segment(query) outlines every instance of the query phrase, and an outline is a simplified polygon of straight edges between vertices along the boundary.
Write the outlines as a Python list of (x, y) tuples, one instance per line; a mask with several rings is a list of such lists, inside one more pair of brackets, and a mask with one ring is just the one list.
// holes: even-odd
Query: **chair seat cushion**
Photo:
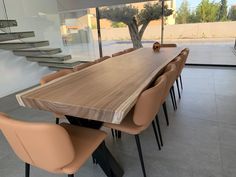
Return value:
[(61, 126), (66, 129), (71, 138), (71, 140), (74, 146), (75, 152), (75, 158), (71, 163), (64, 167), (63, 167), (62, 171), (67, 174), (74, 174), (87, 160), (91, 155), (104, 140), (106, 136), (106, 133), (102, 131), (94, 129), (86, 128), (78, 126), (70, 125), (71, 124), (62, 123)]

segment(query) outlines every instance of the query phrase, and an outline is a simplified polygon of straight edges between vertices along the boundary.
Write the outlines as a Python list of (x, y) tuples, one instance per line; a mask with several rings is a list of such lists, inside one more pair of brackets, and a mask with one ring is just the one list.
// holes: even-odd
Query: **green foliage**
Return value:
[(208, 1), (210, 0), (202, 0), (200, 4), (198, 6), (196, 10), (196, 14), (199, 19), (200, 22), (213, 22), (218, 21), (218, 14), (220, 7), (221, 6), (217, 3), (211, 2)]
[(122, 22), (112, 22), (112, 25), (110, 25), (114, 28), (122, 28), (128, 26)]
[[(130, 5), (130, 6), (119, 7), (113, 8), (105, 8), (101, 9), (101, 18), (104, 18), (110, 20), (114, 22), (122, 22), (127, 25), (128, 25), (135, 19), (136, 19), (139, 26), (144, 24), (148, 23), (153, 20), (157, 20), (161, 18), (162, 13), (162, 9), (161, 6), (157, 3), (154, 4), (148, 3), (144, 5), (144, 10), (143, 8), (140, 12), (137, 8)], [(173, 10), (168, 8), (166, 5), (164, 9), (165, 15), (166, 16), (168, 16), (172, 14), (173, 12)]]
[(189, 4), (187, 0), (184, 0), (181, 4), (181, 5), (178, 11), (177, 10), (176, 23), (178, 24), (182, 24), (189, 23), (189, 18), (191, 14), (189, 7)]
[(101, 9), (101, 18), (104, 18), (110, 20), (114, 22), (122, 22), (127, 25), (132, 21), (134, 17), (138, 15), (138, 9), (132, 6), (126, 6), (124, 7), (109, 8), (105, 8)]
[(187, 0), (184, 0), (181, 5), (178, 11), (177, 12), (176, 23), (180, 24), (187, 23), (206, 22), (226, 21), (227, 19), (227, 0), (221, 0), (221, 2), (219, 3), (215, 3), (214, 1), (210, 2), (209, 0), (202, 0), (195, 10), (191, 12), (189, 8), (189, 5)]
[(228, 18), (229, 20), (236, 21), (236, 7), (234, 6), (232, 6), (229, 11)]
[(227, 0), (221, 0), (220, 5), (219, 11), (219, 15), (218, 20), (221, 21), (226, 21), (227, 19)]
[[(151, 21), (159, 19), (162, 17), (162, 10), (161, 6), (157, 3), (155, 4), (148, 3), (144, 5), (144, 9), (141, 10), (137, 17), (138, 23), (140, 25), (149, 23)], [(173, 10), (172, 9), (168, 9), (168, 8), (166, 5), (164, 8), (164, 12), (165, 16), (170, 16), (173, 12)]]
[[(112, 8), (105, 8), (101, 9), (101, 18), (104, 18), (110, 20), (114, 22), (121, 22), (127, 25), (129, 30), (130, 36), (133, 43), (134, 48), (138, 48), (142, 47), (142, 45), (141, 40), (146, 29), (148, 25), (151, 21), (160, 19), (162, 16), (162, 10), (161, 5), (158, 4), (160, 3), (150, 4), (152, 3), (148, 3), (144, 5), (144, 9), (140, 11), (136, 8), (132, 6), (128, 6)], [(164, 8), (164, 15), (167, 16), (171, 15), (173, 12), (173, 10), (168, 8), (166, 5)]]
[(198, 23), (199, 21), (198, 15), (197, 17), (195, 10), (194, 12), (193, 10), (188, 18), (188, 23)]

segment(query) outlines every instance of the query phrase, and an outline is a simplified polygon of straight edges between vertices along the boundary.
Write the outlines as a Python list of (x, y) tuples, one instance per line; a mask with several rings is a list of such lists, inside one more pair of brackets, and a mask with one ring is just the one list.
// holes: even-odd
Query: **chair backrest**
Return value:
[(95, 62), (88, 62), (90, 63), (86, 63), (80, 64), (74, 67), (73, 70), (74, 72), (79, 71), (93, 65), (97, 63)]
[(186, 63), (189, 53), (189, 49), (188, 48), (184, 48), (186, 49), (182, 50), (180, 54), (179, 55), (179, 56), (182, 60), (181, 65), (179, 70), (179, 74), (177, 75), (180, 75)]
[(42, 85), (46, 84), (47, 83), (60, 77), (64, 76), (73, 72), (73, 70), (67, 69), (63, 69), (61, 70), (60, 70), (54, 73), (50, 74), (47, 75), (41, 78), (40, 83)]
[(184, 61), (184, 65), (186, 63), (189, 53), (189, 49), (188, 48), (184, 48), (186, 49), (182, 50), (180, 55), (181, 55)]
[(178, 73), (176, 65), (173, 63), (169, 63), (166, 67), (164, 72), (163, 75), (167, 78), (167, 82), (165, 90), (163, 96), (164, 96), (163, 98), (163, 102), (169, 94), (170, 89), (173, 85), (176, 79), (177, 73)]
[(177, 79), (181, 72), (183, 68), (184, 64), (184, 60), (180, 55), (178, 56), (172, 61), (170, 62), (176, 65), (177, 71), (176, 79)]
[(122, 51), (112, 54), (112, 58), (113, 57), (119, 56), (125, 54), (125, 52), (123, 51)]
[(125, 49), (124, 52), (124, 53), (128, 53), (136, 50), (135, 48), (127, 48), (129, 49)]
[(164, 90), (166, 86), (166, 77), (164, 76), (162, 76), (157, 79), (156, 84), (155, 86), (148, 89), (143, 92), (142, 93), (139, 97), (135, 106), (134, 111), (133, 118), (133, 122), (138, 126), (147, 126), (154, 120), (155, 116), (159, 111), (161, 103), (162, 98), (164, 93)]
[(45, 170), (50, 172), (57, 173), (62, 171), (62, 168), (72, 162), (75, 156), (75, 151), (73, 145), (67, 132), (64, 128), (59, 125), (54, 124), (38, 123), (33, 123), (25, 122), (14, 120), (5, 114), (0, 113), (0, 129), (3, 133), (12, 148), (18, 157), (24, 162)]
[(105, 56), (103, 57), (102, 57), (94, 61), (97, 63), (104, 61), (112, 57), (108, 56)]
[(170, 47), (177, 47), (177, 45), (175, 44), (161, 44), (162, 49), (164, 46), (164, 48), (167, 47), (165, 48)]

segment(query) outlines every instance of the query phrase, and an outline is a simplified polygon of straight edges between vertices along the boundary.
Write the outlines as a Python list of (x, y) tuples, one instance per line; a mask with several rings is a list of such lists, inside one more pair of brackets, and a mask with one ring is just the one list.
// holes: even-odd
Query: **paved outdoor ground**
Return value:
[[(236, 177), (236, 83), (236, 70), (232, 68), (212, 68), (186, 67), (183, 74), (184, 88), (182, 95), (182, 99), (178, 101), (178, 110), (174, 113), (170, 100), (167, 101), (170, 118), (170, 126), (166, 127), (162, 109), (159, 114), (164, 141), (164, 146), (162, 150), (158, 151), (151, 127), (141, 135), (141, 140), (148, 177)], [(125, 171), (124, 177), (142, 177), (142, 173), (134, 138), (128, 135), (123, 135), (122, 140), (114, 140), (111, 135), (108, 129), (109, 135), (106, 140), (108, 147)], [(30, 121), (50, 122), (54, 123), (54, 119), (51, 113), (20, 107), (17, 103), (14, 94), (13, 95), (0, 99), (0, 111), (5, 112), (18, 119)], [(5, 139), (0, 132), (0, 177), (22, 177), (24, 173), (24, 163), (19, 160), (14, 154)], [(76, 177), (106, 177), (99, 166), (93, 164), (91, 158), (87, 162), (76, 175)], [(33, 167), (32, 172), (32, 177), (65, 177), (65, 175), (54, 175)]]
[[(223, 41), (225, 40), (211, 40), (213, 41), (206, 40), (184, 41), (166, 41), (166, 43), (176, 43), (180, 47), (186, 47), (190, 48), (190, 54), (187, 63), (192, 64), (205, 64), (210, 65), (208, 64), (217, 65), (236, 65), (236, 53), (233, 52), (234, 43), (234, 39)], [(89, 45), (84, 44), (82, 45), (75, 45), (66, 47), (67, 52), (70, 53), (74, 56), (81, 57), (82, 60), (86, 60), (91, 61), (99, 57), (97, 42)], [(128, 48), (132, 47), (131, 42), (126, 41), (103, 41), (103, 54), (110, 56), (114, 53)], [(152, 47), (154, 41), (144, 41), (143, 44), (144, 47)]]

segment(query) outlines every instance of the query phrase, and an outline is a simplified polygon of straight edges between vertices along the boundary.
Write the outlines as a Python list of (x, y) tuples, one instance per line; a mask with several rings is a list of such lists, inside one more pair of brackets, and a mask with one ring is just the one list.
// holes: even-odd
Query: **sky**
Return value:
[[(190, 7), (191, 9), (197, 7), (197, 5), (202, 1), (200, 0), (188, 0), (188, 1), (190, 5)], [(228, 4), (228, 6), (230, 6), (234, 4), (236, 4), (236, 0), (227, 0)], [(181, 4), (183, 0), (176, 0), (177, 8), (178, 9)], [(220, 2), (220, 0), (213, 0), (216, 2)]]

